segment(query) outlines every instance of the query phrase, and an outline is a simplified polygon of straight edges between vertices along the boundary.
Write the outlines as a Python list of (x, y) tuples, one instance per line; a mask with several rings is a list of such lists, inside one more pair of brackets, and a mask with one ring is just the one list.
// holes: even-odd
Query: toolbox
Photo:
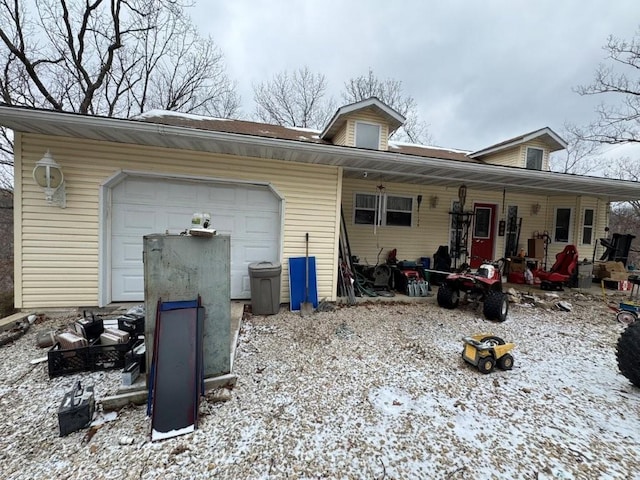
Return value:
[(73, 389), (65, 394), (58, 411), (58, 419), (60, 436), (64, 436), (88, 426), (92, 420), (95, 407), (95, 403), (93, 386), (82, 387), (81, 382), (77, 381)]

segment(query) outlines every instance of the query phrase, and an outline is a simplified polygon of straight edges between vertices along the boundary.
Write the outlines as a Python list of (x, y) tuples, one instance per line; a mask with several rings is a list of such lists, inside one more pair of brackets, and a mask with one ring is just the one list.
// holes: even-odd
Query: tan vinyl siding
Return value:
[[(453, 202), (458, 200), (457, 189), (436, 188), (428, 186), (388, 183), (381, 180), (366, 180), (344, 179), (342, 200), (352, 254), (360, 258), (361, 263), (375, 265), (380, 251), (379, 262), (384, 263), (390, 250), (397, 249), (397, 260), (415, 260), (424, 256), (432, 258), (439, 245), (449, 245), (450, 225), (450, 212)], [(594, 227), (594, 238), (600, 237), (606, 222), (606, 203), (595, 198), (557, 197), (526, 195), (515, 191), (504, 191), (504, 206), (502, 191), (468, 189), (464, 211), (472, 210), (474, 203), (487, 203), (496, 205), (495, 259), (504, 257), (506, 236), (498, 236), (498, 222), (506, 218), (507, 206), (514, 205), (518, 207), (518, 215), (522, 220), (518, 249), (528, 249), (527, 240), (546, 231), (553, 235), (555, 205), (574, 208), (572, 227), (572, 241), (576, 242), (581, 235), (581, 216), (575, 214), (586, 206), (596, 206), (596, 221)], [(414, 198), (413, 227), (377, 227), (375, 235), (373, 225), (354, 225), (354, 201), (356, 193), (377, 194), (377, 185), (384, 184), (387, 195), (408, 196)], [(552, 265), (556, 254), (564, 248), (565, 244), (550, 243), (548, 253), (548, 269)], [(580, 257), (591, 259), (593, 247), (577, 244)], [(438, 197), (438, 204), (434, 209), (429, 206), (429, 197), (434, 195)], [(419, 214), (419, 226), (416, 198), (419, 193), (423, 196)], [(538, 203), (541, 209), (534, 215), (531, 207)], [(473, 226), (468, 230), (471, 238)]]
[(486, 163), (496, 165), (511, 166), (515, 166), (522, 167), (521, 154), (521, 148), (518, 146), (512, 148), (489, 155), (483, 159)]
[(343, 127), (339, 130), (335, 136), (333, 137), (332, 142), (335, 145), (342, 145), (346, 146), (353, 145), (348, 143), (347, 142), (347, 127), (348, 123), (345, 123)]
[(539, 148), (543, 150), (542, 169), (544, 171), (549, 171), (549, 152), (548, 147), (545, 142), (539, 139), (535, 139), (526, 143), (488, 156), (484, 158), (485, 162), (490, 164), (506, 166), (510, 166), (522, 168), (526, 168), (526, 161), (527, 147)]
[[(285, 199), (282, 263), (283, 263), (281, 301), (289, 302), (288, 271), (288, 257), (304, 256), (306, 231), (310, 234), (310, 255), (316, 255), (318, 275), (318, 294), (320, 298), (335, 299), (337, 216), (339, 209), (336, 195), (340, 187), (340, 169), (336, 167), (306, 165), (270, 160), (245, 158), (131, 145), (32, 135), (21, 135), (22, 161), (16, 159), (16, 191), (23, 189), (22, 201), (16, 196), (16, 280), (18, 308), (89, 306), (98, 304), (99, 272), (99, 198), (100, 184), (120, 170), (138, 171), (170, 176), (181, 175), (262, 183), (269, 182)], [(67, 209), (46, 205), (43, 193), (32, 180), (30, 171), (48, 148), (61, 166), (65, 177), (67, 200)]]
[(347, 123), (346, 136), (346, 141), (345, 145), (351, 146), (355, 146), (355, 127), (357, 121), (380, 125), (380, 150), (388, 151), (388, 142), (389, 130), (388, 125), (382, 117), (372, 112), (364, 110), (349, 115)]

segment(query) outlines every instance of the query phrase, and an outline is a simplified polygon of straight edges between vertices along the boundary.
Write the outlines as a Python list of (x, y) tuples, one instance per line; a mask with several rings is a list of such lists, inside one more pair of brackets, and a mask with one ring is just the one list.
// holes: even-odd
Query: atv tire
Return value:
[(447, 285), (444, 284), (439, 287), (437, 294), (437, 302), (439, 306), (445, 308), (450, 309), (454, 309), (458, 307), (460, 298), (460, 294), (458, 290), (454, 289)]
[(616, 354), (619, 370), (631, 383), (640, 388), (640, 322), (635, 322), (626, 327), (620, 336), (617, 343), (617, 350)]
[(494, 291), (489, 291), (484, 301), (483, 310), (484, 316), (489, 320), (495, 320), (501, 322), (505, 322), (508, 312), (509, 304), (507, 295), (502, 292)]

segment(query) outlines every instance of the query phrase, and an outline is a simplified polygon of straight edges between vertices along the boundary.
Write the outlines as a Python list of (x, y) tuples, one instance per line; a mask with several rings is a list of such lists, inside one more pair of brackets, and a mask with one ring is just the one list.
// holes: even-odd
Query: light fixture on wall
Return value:
[(430, 208), (436, 208), (438, 204), (439, 199), (437, 195), (433, 195), (429, 197), (429, 202)]
[(531, 211), (532, 215), (537, 215), (539, 212), (541, 208), (541, 205), (538, 203), (536, 203), (531, 206)]
[(37, 162), (33, 172), (34, 181), (44, 190), (46, 200), (49, 205), (55, 205), (65, 209), (66, 205), (66, 198), (64, 176), (61, 167), (54, 159), (50, 152), (47, 150), (42, 159)]

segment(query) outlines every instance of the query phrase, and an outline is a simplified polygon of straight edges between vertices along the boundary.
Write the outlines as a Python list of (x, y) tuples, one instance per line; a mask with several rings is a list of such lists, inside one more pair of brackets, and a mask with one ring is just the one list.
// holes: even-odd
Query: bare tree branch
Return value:
[(345, 89), (341, 95), (346, 102), (357, 102), (371, 97), (375, 97), (404, 116), (406, 120), (403, 126), (391, 136), (401, 140), (407, 140), (412, 143), (430, 143), (431, 139), (428, 133), (428, 125), (418, 119), (417, 106), (413, 97), (404, 94), (401, 80), (389, 79), (383, 81), (376, 77), (372, 69), (369, 69), (368, 74), (350, 79), (345, 84)]
[(577, 128), (573, 125), (566, 124), (565, 130), (561, 135), (567, 142), (568, 146), (563, 152), (556, 152), (551, 155), (550, 162), (551, 170), (564, 173), (568, 173), (584, 175), (594, 172), (598, 166), (603, 163), (600, 152), (602, 147), (599, 143), (586, 141), (574, 133)]
[[(8, 104), (120, 117), (126, 117), (143, 112), (146, 108), (162, 108), (209, 115), (232, 117), (239, 114), (240, 100), (236, 93), (237, 85), (229, 80), (224, 66), (222, 54), (210, 38), (201, 37), (184, 11), (193, 4), (191, 0), (86, 0), (80, 1), (58, 0), (0, 0), (0, 99)], [(11, 145), (0, 138), (0, 163), (12, 165)]]
[(611, 64), (607, 65), (599, 65), (596, 70), (593, 82), (589, 85), (576, 87), (576, 92), (583, 96), (602, 95), (609, 103), (601, 103), (596, 110), (597, 117), (595, 121), (583, 128), (574, 128), (573, 132), (583, 140), (609, 144), (640, 143), (640, 30), (632, 40), (628, 41), (610, 36), (604, 49)]
[(329, 118), (334, 109), (335, 101), (326, 98), (327, 84), (324, 75), (312, 73), (306, 65), (290, 74), (286, 71), (276, 74), (272, 80), (260, 83), (253, 86), (256, 107), (255, 116), (262, 122), (295, 127), (322, 129)]

